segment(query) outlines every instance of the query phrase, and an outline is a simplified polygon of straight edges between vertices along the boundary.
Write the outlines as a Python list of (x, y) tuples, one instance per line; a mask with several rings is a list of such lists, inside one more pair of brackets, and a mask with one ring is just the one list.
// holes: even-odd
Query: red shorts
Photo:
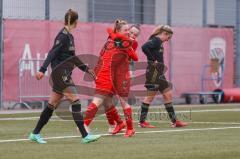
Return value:
[(109, 80), (105, 79), (107, 77), (100, 78), (99, 76), (96, 81), (96, 88), (95, 93), (98, 94), (106, 96), (113, 96), (115, 94), (114, 87), (112, 83), (112, 81), (109, 77)]
[(96, 89), (95, 93), (98, 94), (105, 95), (109, 96), (118, 95), (122, 97), (127, 97), (129, 93), (130, 89), (130, 74), (128, 68), (126, 69), (119, 69), (112, 75), (102, 74), (100, 77), (99, 74), (96, 80)]
[(130, 89), (130, 74), (128, 68), (126, 69), (118, 69), (120, 70), (116, 72), (116, 76), (114, 77), (116, 77), (114, 81), (114, 86), (116, 93), (117, 94), (122, 97), (128, 97), (128, 96)]

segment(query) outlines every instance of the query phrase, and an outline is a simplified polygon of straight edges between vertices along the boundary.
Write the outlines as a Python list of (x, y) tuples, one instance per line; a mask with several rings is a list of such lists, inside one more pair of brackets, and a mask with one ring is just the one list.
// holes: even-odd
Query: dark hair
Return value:
[(120, 30), (122, 26), (128, 24), (127, 21), (119, 19), (118, 19), (116, 20), (115, 20), (114, 24), (114, 28), (113, 29), (115, 33)]
[(78, 13), (75, 11), (71, 9), (70, 9), (66, 12), (65, 17), (65, 19), (64, 24), (67, 25), (72, 25), (78, 18)]
[(140, 32), (141, 28), (140, 30), (140, 24), (134, 24), (130, 26), (130, 29), (134, 27), (135, 28), (137, 28)]

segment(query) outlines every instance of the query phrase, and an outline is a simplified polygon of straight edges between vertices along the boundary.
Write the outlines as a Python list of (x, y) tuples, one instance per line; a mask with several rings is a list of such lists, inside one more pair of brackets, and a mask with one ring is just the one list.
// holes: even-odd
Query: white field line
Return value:
[(236, 111), (236, 112), (240, 111), (240, 109), (236, 108), (237, 109), (213, 109), (199, 110), (191, 110), (179, 111), (175, 111), (180, 113), (195, 112), (193, 113), (197, 112), (195, 113), (208, 112), (232, 112)]
[[(136, 134), (142, 134), (159, 133), (167, 133), (182, 132), (199, 131), (204, 131), (215, 130), (219, 130), (236, 129), (240, 129), (240, 125), (239, 127), (222, 127), (208, 128), (204, 128), (188, 129), (175, 129), (164, 130), (152, 131), (148, 131), (136, 132)], [(49, 137), (43, 138), (47, 140), (55, 139), (59, 139), (74, 138), (80, 138), (80, 136), (59, 136), (55, 137)], [(18, 142), (21, 141), (27, 141), (30, 139), (26, 139), (27, 138), (23, 139), (12, 139), (4, 140), (0, 140), (0, 143)], [(99, 135), (106, 136), (113, 136), (110, 134), (101, 134)], [(124, 133), (119, 133), (119, 135), (121, 135)]]
[[(180, 111), (176, 111), (176, 113), (195, 113), (210, 112), (236, 112), (240, 111), (240, 109), (236, 108), (237, 109), (214, 109), (198, 110), (188, 110)], [(40, 118), (36, 116), (34, 117), (21, 117), (5, 118), (0, 118), (0, 121), (4, 121), (19, 120), (35, 120)], [(168, 112), (162, 111), (158, 112), (148, 112), (152, 114), (157, 114), (162, 113), (160, 114), (166, 113)], [(52, 119), (61, 119), (57, 116), (53, 116)], [(134, 115), (138, 115), (140, 113), (133, 113)], [(68, 117), (72, 117), (70, 116), (65, 116)], [(105, 115), (103, 114), (102, 114), (103, 116)], [(122, 113), (121, 115), (123, 115)]]
[[(187, 123), (200, 124), (212, 124), (227, 125), (240, 125), (240, 122), (212, 122), (196, 121), (186, 121)], [(153, 120), (148, 120), (151, 124), (151, 122), (154, 123), (169, 123), (170, 125), (170, 121), (166, 121), (162, 120), (161, 121)], [(106, 122), (107, 124), (107, 120), (94, 120), (94, 122)], [(137, 120), (132, 121), (135, 123), (136, 123), (140, 122)], [(61, 121), (59, 120), (52, 120), (55, 121)], [(70, 121), (69, 119), (68, 121)]]
[[(217, 124), (222, 125), (240, 125), (240, 122), (211, 122), (197, 121), (198, 122), (192, 121), (187, 121), (187, 123), (198, 124), (214, 124), (219, 125)], [(49, 121), (54, 122), (73, 122), (73, 120), (69, 120), (57, 119), (52, 119)], [(149, 122), (156, 123), (170, 123), (170, 121), (158, 120), (159, 121), (155, 120), (149, 120)], [(94, 119), (93, 122), (103, 122), (107, 123), (107, 120), (103, 119), (102, 120), (96, 119)], [(133, 120), (134, 123), (138, 123), (140, 121), (136, 120)]]
[[(174, 107), (179, 108), (196, 108), (213, 107), (219, 108), (222, 107), (239, 107), (240, 109), (240, 103), (231, 103), (229, 104), (211, 104), (201, 105), (197, 104), (191, 105), (177, 105)], [(0, 114), (25, 114), (34, 113), (38, 113), (42, 112), (42, 109), (37, 109), (35, 110), (6, 110), (0, 111)], [(162, 105), (164, 104), (159, 104), (161, 105), (151, 105), (151, 109), (158, 109), (163, 107)], [(133, 106), (132, 108), (135, 110), (141, 108), (138, 106)], [(116, 108), (122, 109), (119, 106)]]
[[(217, 124), (222, 125), (240, 125), (240, 122), (203, 122), (201, 121), (197, 122), (191, 121), (187, 121), (187, 123), (198, 124), (214, 124), (219, 125)], [(170, 125), (170, 121), (166, 121), (162, 120), (161, 121), (157, 120), (159, 121), (155, 120), (149, 120), (149, 122), (156, 123), (169, 123)], [(66, 120), (58, 119), (54, 119), (50, 121), (56, 121), (67, 122), (71, 122), (74, 120)], [(107, 123), (107, 120), (98, 120), (94, 119), (93, 122), (103, 122)], [(140, 122), (137, 120), (132, 121), (135, 123), (136, 123)]]
[[(35, 116), (37, 117), (20, 117), (6, 118), (0, 118), (0, 121), (10, 121), (15, 120), (13, 121), (24, 120), (35, 120), (39, 119), (39, 116)], [(50, 117), (53, 119), (55, 119), (53, 118), (59, 119), (59, 117), (55, 116)]]

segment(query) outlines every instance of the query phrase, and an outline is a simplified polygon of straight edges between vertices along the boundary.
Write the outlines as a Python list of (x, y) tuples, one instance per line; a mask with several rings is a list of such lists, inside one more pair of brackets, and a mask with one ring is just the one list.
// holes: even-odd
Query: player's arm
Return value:
[(45, 73), (47, 69), (47, 68), (51, 62), (55, 59), (60, 50), (66, 45), (67, 41), (68, 40), (66, 35), (62, 34), (58, 36), (55, 40), (55, 42), (53, 46), (49, 52), (46, 59), (45, 60), (39, 71), (43, 73)]
[(132, 46), (133, 50), (136, 51), (138, 46), (138, 42), (135, 40), (134, 39)]
[(91, 69), (78, 58), (80, 57), (74, 56), (73, 59), (73, 61), (75, 65), (76, 66), (81, 70), (84, 72), (86, 72), (90, 74), (95, 80), (96, 76), (93, 70)]
[(134, 48), (130, 48), (127, 50), (129, 58), (133, 60), (134, 61), (138, 61), (138, 57), (137, 53), (132, 49)]
[(89, 67), (80, 60), (79, 57), (75, 56), (73, 58), (72, 56), (72, 61), (74, 64), (76, 66), (81, 70), (84, 72), (88, 72), (89, 68)]

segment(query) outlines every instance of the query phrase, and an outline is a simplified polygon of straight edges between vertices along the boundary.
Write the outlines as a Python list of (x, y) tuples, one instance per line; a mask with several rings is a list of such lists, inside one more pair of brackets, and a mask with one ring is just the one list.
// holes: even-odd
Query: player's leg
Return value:
[(135, 133), (134, 126), (133, 128), (132, 114), (132, 110), (131, 106), (127, 103), (127, 97), (119, 96), (119, 98), (121, 105), (123, 109), (124, 114), (126, 122), (127, 128), (124, 136), (126, 137), (130, 137), (134, 135)]
[(109, 125), (108, 132), (111, 133), (112, 133), (116, 125), (116, 123), (113, 116), (113, 113), (116, 109), (114, 105), (113, 106), (112, 98), (108, 97), (104, 102), (104, 108), (106, 117)]
[(105, 106), (104, 105), (105, 113), (109, 126), (108, 131), (110, 133), (112, 133), (116, 125), (115, 121), (113, 117), (112, 112), (115, 111), (116, 107), (115, 109), (115, 106), (109, 106), (109, 107), (104, 104)]
[(84, 121), (83, 116), (81, 112), (81, 105), (80, 101), (77, 96), (74, 92), (78, 92), (75, 89), (75, 87), (68, 87), (63, 93), (66, 98), (72, 102), (71, 109), (72, 107), (72, 114), (74, 121), (78, 128), (82, 136), (82, 141), (83, 143), (87, 143), (95, 141), (99, 139), (100, 137), (100, 135), (89, 135), (84, 126)]
[(177, 120), (177, 119), (174, 109), (172, 99), (172, 84), (168, 81), (166, 79), (164, 75), (160, 80), (159, 90), (163, 96), (165, 108), (168, 113), (170, 119), (172, 123), (172, 127), (182, 127), (187, 125), (187, 123)]
[(168, 113), (170, 119), (172, 123), (172, 127), (182, 127), (187, 125), (188, 124), (179, 120), (178, 121), (174, 110), (172, 99), (172, 91), (170, 90), (166, 90), (168, 91), (165, 91), (162, 93), (164, 101), (165, 108)]
[(148, 116), (149, 107), (154, 98), (158, 91), (148, 90), (147, 91), (147, 95), (144, 99), (141, 106), (141, 111), (140, 115), (139, 126), (143, 128), (155, 128), (155, 126), (151, 125), (147, 122), (146, 123), (147, 114)]
[[(105, 112), (110, 126), (109, 128), (109, 132), (113, 134), (115, 134), (119, 132), (120, 131), (125, 127), (125, 123), (122, 120), (116, 108), (113, 104), (112, 99), (112, 97), (107, 97), (105, 101)], [(118, 132), (116, 132), (116, 128), (117, 130)]]
[(107, 96), (96, 94), (93, 99), (93, 101), (89, 104), (85, 113), (84, 122), (85, 126), (88, 127), (94, 118), (97, 112), (100, 105), (102, 105), (106, 97)]
[(62, 94), (52, 91), (50, 95), (50, 97), (47, 106), (42, 112), (39, 119), (37, 124), (32, 133), (30, 134), (29, 139), (33, 141), (35, 141), (39, 143), (45, 143), (47, 142), (43, 140), (40, 134), (41, 129), (46, 125), (51, 117), (56, 106), (63, 96)]
[(96, 85), (95, 95), (94, 96), (93, 101), (89, 104), (85, 113), (84, 122), (85, 126), (88, 127), (94, 118), (98, 110), (98, 107), (104, 104), (105, 100), (107, 97), (111, 97), (113, 96), (112, 85), (108, 80), (106, 80), (104, 76), (98, 76), (97, 80), (95, 81)]
[(143, 101), (141, 107), (141, 112), (140, 117), (139, 126), (143, 128), (155, 128), (155, 126), (149, 124), (146, 120), (148, 113), (149, 107), (155, 96), (159, 90), (160, 83), (159, 79), (165, 72), (165, 65), (160, 63), (153, 63), (149, 62), (147, 67), (146, 74), (146, 79), (145, 86), (147, 89), (147, 95)]

